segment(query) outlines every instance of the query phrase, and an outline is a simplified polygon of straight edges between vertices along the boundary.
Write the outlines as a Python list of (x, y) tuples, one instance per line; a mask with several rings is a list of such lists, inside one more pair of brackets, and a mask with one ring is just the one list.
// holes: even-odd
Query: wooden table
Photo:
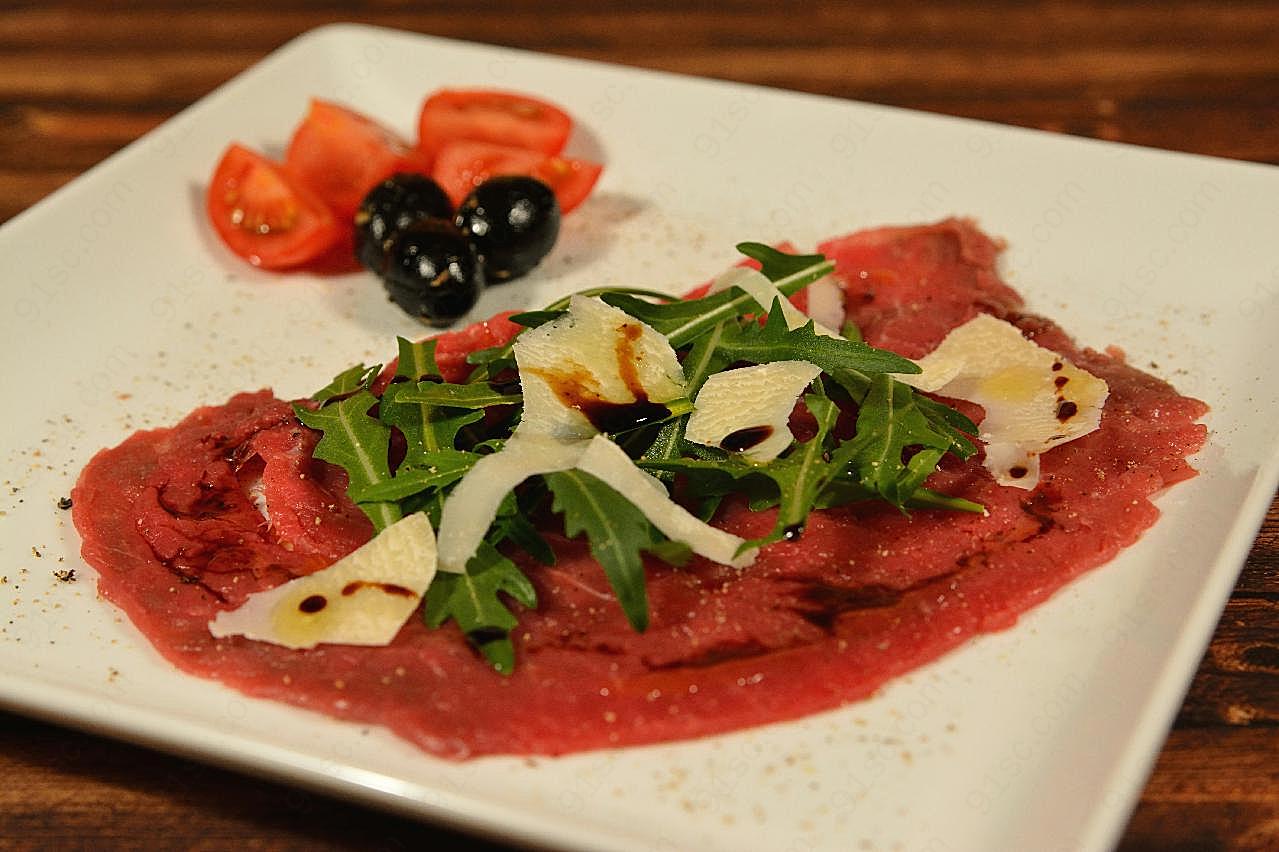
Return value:
[[(423, 12), (395, 3), (314, 2), (130, 3), (128, 11), (105, 11), (93, 0), (0, 4), (0, 221), (6, 220), (303, 31), (336, 20), (357, 20), (459, 38), (764, 84), (1165, 148), (1279, 164), (1279, 3), (1224, 3), (1190, 0), (1168, 7), (1130, 3), (985, 3), (972, 8), (944, 3), (789, 4), (748, 0), (708, 7), (662, 2), (631, 4), (570, 0), (553, 4), (446, 0)], [(392, 848), (426, 846), (488, 848), (408, 821), (143, 750), (0, 713), (0, 848)], [(1121, 844), (1125, 850), (1279, 849), (1279, 530), (1278, 503), (1274, 504)]]

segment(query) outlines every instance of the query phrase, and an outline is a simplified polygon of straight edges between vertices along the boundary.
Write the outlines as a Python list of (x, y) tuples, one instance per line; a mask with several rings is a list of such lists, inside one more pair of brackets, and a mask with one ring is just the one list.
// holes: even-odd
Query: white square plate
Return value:
[[(1279, 479), (1276, 322), (1279, 318), (1279, 170), (1050, 135), (816, 97), (533, 55), (362, 27), (336, 26), (305, 35), (0, 230), (6, 309), (0, 313), (6, 415), (0, 423), (7, 479), (0, 503), (0, 702), (18, 710), (450, 823), (558, 846), (591, 849), (1105, 849), (1118, 836)], [(234, 391), (272, 384), (282, 397), (306, 395), (354, 360), (378, 361), (393, 351), (393, 335), (421, 334), (365, 274), (333, 278), (259, 273), (234, 259), (211, 236), (201, 211), (201, 187), (231, 139), (278, 154), (312, 95), (344, 101), (411, 135), (422, 96), (448, 85), (515, 87), (563, 104), (581, 123), (569, 151), (607, 162), (595, 196), (568, 220), (555, 254), (526, 281), (488, 291), (475, 314), (534, 306), (582, 287), (615, 282), (680, 291), (732, 262), (735, 241), (791, 239), (802, 246), (865, 226), (967, 215), (1007, 241), (1006, 276), (1040, 310), (1091, 346), (1122, 345), (1131, 359), (1212, 404), (1210, 443), (1197, 459), (1204, 474), (1159, 498), (1164, 517), (1136, 547), (1067, 588), (1008, 632), (985, 637), (888, 687), (873, 700), (799, 721), (701, 741), (537, 760), (490, 758), (455, 765), (425, 755), (385, 733), (252, 699), (173, 671), (111, 606), (97, 600), (67, 513), (55, 508), (91, 454), (141, 427), (171, 424), (197, 404), (220, 402)], [(58, 569), (76, 569), (79, 582), (56, 581)]]

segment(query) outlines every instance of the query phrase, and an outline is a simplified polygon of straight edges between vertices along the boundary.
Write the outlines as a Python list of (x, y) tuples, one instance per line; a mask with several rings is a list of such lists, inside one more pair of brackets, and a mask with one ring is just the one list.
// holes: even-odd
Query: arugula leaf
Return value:
[(400, 347), (400, 360), (397, 375), (413, 380), (389, 385), (384, 394), (380, 417), (383, 421), (399, 429), (405, 436), (409, 448), (405, 464), (411, 467), (425, 465), (415, 456), (454, 449), (460, 428), (483, 419), (482, 411), (441, 411), (438, 407), (473, 409), (504, 403), (519, 403), (519, 395), (505, 396), (495, 393), (486, 383), (464, 384), (450, 384), (424, 379), (440, 375), (434, 356), (437, 341), (431, 340), (416, 344), (397, 337)]
[[(605, 292), (600, 295), (604, 301), (647, 323), (666, 336), (673, 348), (681, 349), (720, 323), (751, 312), (758, 307), (753, 297), (736, 287), (731, 288), (696, 299), (654, 304), (625, 292)], [(799, 256), (788, 255), (758, 243), (743, 243), (738, 248), (765, 259), (767, 267), (765, 273), (784, 295), (791, 295), (834, 270), (834, 264), (819, 255)]]
[(499, 674), (508, 675), (514, 670), (515, 654), (508, 633), (517, 626), (518, 620), (498, 594), (508, 595), (527, 608), (537, 607), (536, 590), (519, 568), (490, 542), (485, 539), (468, 562), (464, 573), (437, 573), (426, 593), (424, 613), (425, 623), (432, 628), (438, 628), (451, 618)]
[(704, 521), (709, 519), (718, 503), (718, 499), (733, 493), (743, 493), (748, 497), (752, 509), (763, 509), (777, 504), (780, 499), (777, 483), (769, 477), (769, 464), (750, 463), (738, 455), (715, 449), (693, 446), (690, 450), (700, 453), (703, 457), (641, 458), (637, 463), (642, 469), (655, 474), (665, 473), (683, 477), (682, 495), (689, 498), (705, 502), (696, 514)]
[(518, 369), (514, 354), (514, 345), (522, 330), (505, 343), (497, 346), (471, 351), (466, 356), (466, 362), (476, 367), (467, 378), (467, 382), (493, 381), (506, 374), (513, 374)]
[[(842, 477), (831, 480), (823, 490), (814, 504), (814, 509), (825, 509), (852, 503), (880, 499), (878, 495), (851, 478)], [(905, 501), (905, 509), (944, 509), (979, 514), (986, 512), (982, 505), (965, 499), (941, 494), (930, 489), (920, 487)]]
[(412, 342), (405, 338), (397, 336), (398, 358), (395, 376), (417, 382), (430, 377), (438, 377), (442, 375), (435, 359), (435, 353), (438, 341), (434, 338), (418, 342)]
[(952, 450), (961, 458), (966, 459), (976, 452), (976, 448), (969, 439), (967, 435), (977, 435), (979, 427), (960, 411), (923, 395), (916, 391), (914, 395), (915, 404), (934, 427), (949, 432), (952, 439)]
[(450, 448), (416, 455), (412, 465), (402, 464), (396, 471), (394, 476), (386, 480), (350, 489), (349, 494), (357, 503), (387, 501), (402, 501), (411, 496), (424, 491), (443, 489), (460, 479), (481, 457), (475, 453)]
[[(912, 389), (882, 373), (869, 379), (871, 392), (863, 397), (856, 436), (842, 443), (830, 435), (840, 411), (818, 382), (803, 401), (817, 423), (817, 433), (809, 441), (798, 443), (784, 455), (766, 464), (752, 464), (733, 454), (700, 448), (701, 458), (641, 458), (640, 465), (646, 469), (684, 475), (686, 493), (704, 501), (701, 517), (709, 517), (721, 497), (731, 493), (744, 493), (756, 511), (776, 504), (779, 514), (772, 533), (749, 544), (760, 546), (796, 534), (805, 524), (810, 510), (866, 499), (881, 498), (898, 507), (928, 507), (981, 512), (983, 507), (970, 501), (939, 495), (920, 486), (952, 445), (950, 436), (932, 425), (916, 404), (919, 398)], [(908, 461), (903, 461), (909, 448), (914, 451)]]
[[(933, 470), (943, 454), (952, 448), (951, 436), (935, 428), (917, 405), (917, 396), (911, 388), (881, 374), (872, 377), (869, 390), (861, 401), (854, 437), (838, 449), (838, 460), (851, 466), (860, 484), (900, 509)], [(907, 463), (904, 459), (909, 447), (919, 448)]]
[(566, 534), (572, 537), (585, 533), (593, 556), (599, 561), (631, 626), (642, 633), (650, 622), (641, 550), (654, 550), (661, 538), (647, 519), (629, 500), (591, 474), (574, 469), (546, 475), (544, 480), (554, 497), (552, 509), (564, 515)]
[[(797, 534), (813, 509), (881, 498), (900, 508), (930, 507), (982, 512), (979, 505), (928, 490), (922, 484), (947, 452), (967, 459), (976, 449), (969, 437), (977, 428), (963, 414), (920, 394), (888, 374), (919, 372), (911, 361), (864, 344), (856, 325), (845, 323), (845, 340), (816, 334), (812, 323), (791, 331), (776, 301), (761, 324), (756, 299), (736, 287), (697, 299), (681, 300), (650, 290), (602, 287), (580, 295), (597, 296), (662, 332), (682, 355), (688, 397), (694, 397), (709, 376), (739, 361), (761, 364), (782, 360), (803, 360), (818, 365), (827, 376), (811, 385), (803, 401), (817, 425), (815, 434), (764, 465), (683, 439), (689, 399), (670, 401), (670, 419), (631, 430), (617, 441), (643, 468), (672, 483), (678, 475), (682, 495), (697, 503), (698, 515), (709, 520), (726, 495), (743, 494), (752, 509), (777, 508), (775, 529), (749, 545), (761, 545)], [(347, 469), (351, 496), (380, 530), (408, 512), (425, 511), (437, 525), (448, 492), (485, 452), (499, 451), (519, 418), (522, 395), (503, 388), (516, 369), (514, 341), (467, 355), (474, 368), (466, 383), (443, 383), (435, 356), (437, 342), (397, 339), (399, 358), (394, 381), (379, 400), (369, 391), (381, 367), (354, 366), (312, 397), (320, 406), (294, 406), (302, 423), (324, 432), (314, 456)], [(551, 565), (555, 554), (531, 520), (546, 504), (562, 515), (568, 536), (585, 535), (631, 626), (642, 631), (650, 624), (644, 573), (645, 552), (677, 564), (691, 555), (686, 545), (665, 538), (626, 497), (587, 472), (570, 470), (534, 478), (506, 496), (485, 538), (462, 574), (440, 573), (427, 591), (424, 618), (432, 628), (452, 619), (496, 670), (508, 675), (515, 665), (513, 602), (535, 608), (536, 592), (529, 580), (497, 546), (508, 543)], [(758, 243), (742, 243), (738, 247), (786, 297), (834, 270), (821, 255), (791, 255)], [(567, 296), (541, 310), (515, 315), (515, 321), (531, 328), (559, 317), (570, 304)], [(841, 409), (858, 411), (854, 437), (841, 441), (833, 432)], [(390, 438), (397, 430), (406, 440), (405, 456), (393, 473), (388, 465)], [(498, 421), (484, 413), (493, 406), (510, 406), (515, 415)]]
[(540, 532), (528, 517), (524, 509), (517, 506), (510, 513), (500, 513), (495, 523), (495, 533), (523, 550), (543, 565), (554, 565), (556, 561), (555, 553)]
[(495, 519), (487, 536), (488, 540), (496, 545), (508, 541), (523, 550), (544, 565), (554, 565), (556, 561), (555, 553), (529, 518), (529, 514), (544, 502), (548, 494), (545, 483), (537, 476), (523, 483), (518, 491), (514, 490), (505, 495), (498, 508)]
[[(709, 376), (729, 366), (729, 360), (719, 352), (719, 343), (727, 321), (722, 321), (711, 328), (694, 343), (682, 363), (686, 378), (686, 393), (689, 398), (693, 398)], [(677, 416), (663, 424), (647, 449), (638, 454), (641, 459), (652, 462), (673, 460), (680, 457), (685, 443), (683, 439), (687, 417)], [(658, 479), (668, 483), (674, 481), (675, 471), (654, 468)], [(710, 515), (698, 515), (705, 521)], [(703, 506), (712, 512), (714, 507)]]
[(412, 402), (433, 405), (473, 409), (499, 405), (522, 404), (522, 394), (504, 394), (495, 390), (485, 382), (477, 382), (462, 384), (455, 384), (432, 382), (424, 382), (414, 385), (406, 385), (398, 397), (399, 402)]
[[(976, 447), (968, 436), (977, 433), (978, 427), (960, 412), (930, 398), (901, 383), (894, 380), (893, 384), (902, 386), (905, 390), (897, 389), (895, 393), (909, 395), (914, 407), (937, 433), (946, 436), (950, 442), (949, 451), (961, 459), (967, 459), (976, 452)], [(834, 371), (831, 375), (835, 382), (849, 394), (851, 401), (859, 405), (870, 391), (872, 382), (870, 376), (855, 370), (842, 369)]]
[(776, 526), (772, 535), (766, 540), (775, 540), (782, 537), (791, 538), (801, 532), (817, 496), (839, 469), (824, 459), (826, 439), (839, 414), (838, 408), (821, 390), (804, 396), (804, 403), (817, 422), (817, 433), (812, 439), (796, 445), (785, 458), (775, 461), (768, 475), (777, 482), (781, 496)]
[(382, 422), (399, 429), (406, 439), (406, 454), (404, 466), (424, 466), (420, 456), (456, 448), (457, 433), (465, 426), (483, 419), (483, 411), (442, 411), (433, 406), (406, 398), (416, 390), (416, 386), (409, 383), (394, 383), (386, 388), (379, 411)]
[(638, 459), (646, 461), (658, 461), (674, 459), (680, 457), (682, 449), (685, 419), (681, 417), (669, 420), (661, 424), (648, 447), (638, 454)]
[[(811, 393), (805, 395), (804, 402), (817, 424), (816, 434), (808, 441), (797, 443), (783, 456), (763, 464), (752, 464), (735, 455), (720, 458), (683, 461), (682, 469), (686, 474), (697, 469), (706, 477), (694, 486), (722, 493), (745, 492), (750, 499), (752, 509), (757, 510), (776, 505), (778, 512), (774, 528), (768, 535), (748, 542), (748, 546), (762, 546), (784, 538), (793, 538), (801, 532), (811, 511), (828, 484), (842, 473), (843, 463), (829, 458), (830, 433), (839, 415), (839, 409), (826, 395), (819, 381)], [(749, 479), (767, 479), (769, 488), (749, 487)], [(731, 486), (725, 478), (744, 481)]]
[(646, 547), (646, 551), (667, 564), (678, 567), (684, 567), (691, 560), (693, 553), (692, 549), (684, 542), (663, 538), (659, 539), (655, 538), (651, 544)]
[(563, 312), (569, 307), (573, 295), (585, 297), (602, 297), (606, 295), (621, 295), (635, 296), (661, 303), (675, 303), (681, 301), (680, 297), (666, 293), (643, 288), (608, 286), (590, 288), (559, 298), (545, 308), (545, 312)]
[(538, 311), (527, 311), (511, 315), (508, 319), (512, 322), (527, 328), (534, 328), (559, 318), (565, 314), (565, 310), (542, 310)]
[(809, 285), (834, 271), (836, 265), (822, 255), (789, 255), (764, 244), (752, 242), (746, 242), (736, 245), (739, 251), (761, 263), (761, 272), (774, 283), (785, 296), (793, 295)]
[(317, 391), (311, 396), (312, 400), (323, 405), (331, 400), (347, 396), (360, 390), (368, 388), (381, 369), (381, 364), (375, 364), (367, 367), (361, 363), (353, 366), (335, 376), (329, 384)]
[[(495, 364), (509, 365), (512, 370), (516, 367), (513, 355), (514, 338), (506, 343), (497, 346), (474, 350), (466, 354), (466, 363), (482, 367), (488, 367)], [(473, 376), (467, 381), (488, 380), (492, 377), (487, 375), (482, 379), (477, 379)]]
[[(683, 493), (685, 497), (702, 501), (702, 510), (696, 514), (704, 521), (710, 521), (721, 497), (736, 493), (745, 495), (752, 510), (759, 511), (779, 505), (781, 501), (779, 482), (785, 483), (787, 474), (769, 470), (769, 466), (749, 463), (734, 455), (725, 454), (724, 458), (709, 459), (684, 457), (672, 460), (638, 461), (640, 467), (654, 473), (680, 474), (683, 478)], [(811, 508), (824, 509), (856, 502), (883, 499), (846, 472), (836, 471), (836, 475), (828, 480), (815, 499)], [(970, 501), (941, 494), (922, 487), (917, 489), (905, 503), (907, 508), (939, 508), (982, 514), (984, 507)]]
[(734, 287), (702, 298), (660, 304), (647, 301), (625, 293), (605, 294), (599, 297), (606, 303), (621, 310), (649, 325), (667, 337), (673, 348), (680, 349), (720, 322), (738, 317), (756, 303), (750, 296)]
[(401, 397), (417, 383), (441, 375), (435, 357), (437, 340), (430, 339), (416, 343), (397, 336), (398, 357), (396, 377), (410, 381), (390, 384), (383, 393), (380, 417), (383, 422), (400, 430), (407, 442), (407, 456), (401, 468), (418, 464), (429, 467), (429, 463), (421, 463), (417, 456), (454, 448), (457, 433), (461, 427), (479, 418), (437, 416), (427, 405), (411, 404), (417, 400), (405, 400)]
[(853, 370), (864, 373), (917, 373), (921, 370), (915, 363), (890, 351), (877, 349), (863, 343), (816, 334), (813, 321), (793, 330), (788, 329), (779, 300), (775, 300), (764, 325), (750, 323), (728, 329), (719, 345), (719, 350), (729, 362), (742, 360), (757, 364), (786, 360), (803, 360), (814, 364), (829, 374), (839, 370)]
[[(759, 262), (762, 273), (774, 283), (793, 278), (798, 279), (813, 273), (814, 270), (828, 264), (824, 255), (793, 255), (759, 242), (743, 242), (736, 245), (736, 249), (742, 254)], [(817, 277), (827, 274), (828, 270)]]
[(721, 345), (728, 323), (720, 322), (709, 329), (707, 333), (697, 339), (689, 351), (682, 364), (686, 378), (686, 394), (693, 399), (709, 376), (725, 369), (732, 363), (731, 356), (722, 350)]
[[(367, 389), (313, 411), (295, 403), (294, 413), (305, 426), (324, 432), (313, 453), (316, 458), (341, 466), (348, 472), (350, 493), (390, 478), (388, 454), (389, 450), (390, 427), (369, 415), (369, 410), (379, 402)], [(400, 507), (394, 502), (357, 503), (379, 531), (403, 516)]]

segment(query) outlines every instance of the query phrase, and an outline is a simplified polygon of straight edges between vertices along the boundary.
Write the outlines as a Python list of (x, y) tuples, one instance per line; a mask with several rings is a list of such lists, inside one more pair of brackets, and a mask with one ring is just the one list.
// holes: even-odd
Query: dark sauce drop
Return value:
[(629, 403), (615, 403), (604, 400), (581, 401), (573, 407), (581, 411), (595, 428), (602, 432), (611, 434), (635, 428), (666, 419), (670, 414), (668, 407), (659, 403), (652, 402), (645, 396)]
[(1025, 477), (1029, 472), (1027, 468), (1022, 466), (1015, 466), (1010, 468), (1008, 472), (1010, 477), (1017, 479)]
[(298, 610), (303, 613), (312, 614), (322, 611), (327, 605), (327, 599), (321, 595), (311, 595), (300, 602), (298, 606)]
[(611, 434), (662, 421), (670, 416), (670, 409), (664, 404), (651, 401), (642, 383), (636, 366), (637, 360), (635, 345), (644, 329), (636, 323), (627, 323), (618, 328), (620, 334), (615, 347), (619, 375), (633, 398), (630, 402), (616, 402), (601, 398), (594, 389), (595, 380), (588, 372), (580, 370), (560, 371), (534, 371), (545, 380), (564, 404), (580, 411), (597, 430)]
[(342, 590), (342, 596), (351, 596), (365, 588), (376, 588), (390, 595), (410, 597), (414, 596), (414, 592), (408, 588), (394, 584), (378, 582), (355, 581), (346, 585)]
[(1059, 371), (1064, 368), (1063, 362), (1057, 361), (1059, 362), (1054, 362), (1051, 368), (1053, 372)]
[(1072, 401), (1067, 400), (1061, 402), (1058, 406), (1056, 414), (1058, 420), (1064, 422), (1076, 415), (1078, 411), (1078, 407), (1076, 403)]
[(1069, 382), (1069, 378), (1065, 376), (1059, 376), (1055, 378), (1054, 383), (1057, 388), (1062, 388)]
[(758, 445), (772, 436), (774, 429), (770, 424), (739, 429), (727, 435), (721, 442), (722, 448), (731, 452), (742, 452)]

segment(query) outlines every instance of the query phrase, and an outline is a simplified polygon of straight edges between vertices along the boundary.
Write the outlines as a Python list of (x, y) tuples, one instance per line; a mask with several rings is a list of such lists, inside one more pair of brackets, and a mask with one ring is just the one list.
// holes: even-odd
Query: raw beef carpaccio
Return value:
[[(174, 427), (141, 432), (92, 459), (74, 491), (74, 518), (101, 595), (124, 611), (162, 654), (184, 672), (220, 681), (242, 692), (393, 730), (431, 754), (454, 759), (490, 754), (553, 754), (705, 736), (804, 716), (864, 698), (887, 681), (989, 631), (1004, 629), (1077, 575), (1108, 561), (1154, 523), (1159, 514), (1150, 497), (1194, 473), (1185, 459), (1205, 441), (1204, 405), (1109, 354), (1079, 347), (1051, 321), (1024, 311), (1022, 300), (994, 272), (1000, 245), (963, 220), (926, 226), (882, 228), (831, 240), (818, 248), (835, 262), (847, 309), (870, 343), (914, 358), (928, 353), (950, 330), (982, 311), (1012, 322), (1028, 337), (1110, 383), (1100, 429), (1046, 452), (1034, 491), (997, 485), (976, 458), (944, 461), (927, 485), (986, 506), (982, 515), (864, 503), (812, 513), (802, 537), (766, 546), (753, 566), (739, 570), (696, 558), (680, 569), (652, 559), (647, 566), (651, 624), (644, 634), (631, 629), (585, 544), (548, 530), (557, 564), (520, 563), (537, 589), (538, 609), (523, 611), (513, 638), (519, 661), (513, 675), (497, 676), (451, 623), (431, 630), (415, 615), (388, 647), (321, 646), (302, 652), (239, 637), (214, 639), (206, 625), (221, 610), (238, 606), (248, 594), (326, 566), (369, 539), (373, 528), (346, 496), (344, 472), (310, 456), (317, 436), (294, 419), (290, 405), (265, 391), (237, 395), (222, 405), (200, 408)], [(507, 341), (519, 328), (501, 316), (441, 337), (437, 356), (448, 380), (462, 377), (466, 351)], [(746, 538), (765, 535), (775, 516), (729, 500), (714, 523)]]

